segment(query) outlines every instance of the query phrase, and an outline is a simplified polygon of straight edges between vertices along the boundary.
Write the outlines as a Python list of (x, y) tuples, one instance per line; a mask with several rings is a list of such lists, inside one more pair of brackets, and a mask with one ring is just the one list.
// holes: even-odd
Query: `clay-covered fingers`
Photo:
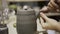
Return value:
[(45, 21), (48, 21), (49, 18), (47, 16), (41, 12), (40, 15)]
[(40, 17), (41, 26), (44, 28), (46, 27), (43, 19)]
[(55, 8), (49, 1), (48, 5), (49, 9), (54, 10)]
[(45, 24), (43, 19), (40, 17), (41, 26), (42, 25), (44, 25)]
[(56, 9), (60, 7), (55, 3), (55, 0), (51, 0), (48, 5), (49, 6)]
[(48, 12), (48, 8), (49, 7), (45, 6), (39, 11), (42, 12)]
[(47, 29), (48, 23), (45, 23), (44, 20), (40, 17), (41, 24), (42, 28)]

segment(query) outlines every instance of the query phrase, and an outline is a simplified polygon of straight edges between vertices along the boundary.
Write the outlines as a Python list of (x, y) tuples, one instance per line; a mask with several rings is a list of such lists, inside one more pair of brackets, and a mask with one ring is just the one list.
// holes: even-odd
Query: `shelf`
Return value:
[(6, 0), (9, 2), (30, 2), (41, 1), (50, 1), (48, 0)]

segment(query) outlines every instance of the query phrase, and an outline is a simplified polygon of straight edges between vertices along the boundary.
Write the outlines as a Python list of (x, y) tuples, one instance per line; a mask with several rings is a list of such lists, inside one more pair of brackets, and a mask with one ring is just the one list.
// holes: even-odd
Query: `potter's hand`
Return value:
[(54, 9), (52, 10), (59, 9), (59, 5), (56, 3), (60, 3), (56, 1), (59, 1), (57, 0), (50, 0), (50, 2), (48, 4), (49, 8)]
[[(39, 11), (44, 12), (55, 11), (60, 12), (60, 8), (59, 4), (60, 4), (58, 1), (56, 4), (55, 0), (51, 0), (50, 1), (47, 6), (45, 6)], [(57, 1), (59, 0), (56, 0)], [(57, 3), (58, 3), (58, 4), (57, 5)]]
[(48, 4), (49, 10), (54, 10), (52, 11), (60, 12), (60, 0), (50, 0), (50, 2)]
[[(41, 18), (40, 16), (40, 18), (42, 27), (45, 29), (55, 30), (59, 30), (57, 28), (60, 27), (60, 26), (57, 25), (59, 25), (57, 21), (53, 19), (48, 18), (47, 16), (42, 13), (40, 13)], [(44, 21), (45, 19), (46, 23)], [(59, 28), (59, 29), (60, 29), (60, 28)]]

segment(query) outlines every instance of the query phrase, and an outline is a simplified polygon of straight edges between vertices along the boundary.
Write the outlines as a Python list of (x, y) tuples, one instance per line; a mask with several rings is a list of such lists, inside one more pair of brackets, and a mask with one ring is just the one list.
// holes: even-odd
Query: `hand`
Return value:
[[(56, 30), (57, 29), (57, 25), (59, 25), (57, 21), (53, 19), (49, 18), (45, 15), (42, 13), (40, 13), (41, 18), (40, 16), (40, 18), (42, 27), (45, 29)], [(46, 23), (44, 21), (45, 19)]]
[(50, 0), (50, 3), (49, 1), (48, 6), (52, 9), (58, 9), (59, 7), (60, 6), (56, 3), (55, 2), (59, 0)]
[(48, 4), (49, 9), (57, 12), (60, 12), (60, 0), (50, 0), (50, 2)]
[[(60, 12), (60, 7), (56, 2), (55, 4), (55, 0), (51, 0), (50, 1), (48, 4), (48, 6), (45, 6), (39, 11), (44, 12), (55, 11)], [(58, 3), (60, 4), (59, 1)], [(56, 0), (57, 1), (59, 0)]]

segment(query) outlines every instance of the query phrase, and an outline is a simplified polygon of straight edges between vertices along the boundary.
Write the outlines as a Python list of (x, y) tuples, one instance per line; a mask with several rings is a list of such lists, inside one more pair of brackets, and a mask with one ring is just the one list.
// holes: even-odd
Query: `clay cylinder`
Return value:
[(35, 12), (34, 10), (25, 10), (21, 9), (23, 10), (17, 11), (17, 24), (16, 22), (17, 28), (16, 26), (17, 30), (17, 33), (20, 34), (35, 34), (37, 29), (36, 17)]

